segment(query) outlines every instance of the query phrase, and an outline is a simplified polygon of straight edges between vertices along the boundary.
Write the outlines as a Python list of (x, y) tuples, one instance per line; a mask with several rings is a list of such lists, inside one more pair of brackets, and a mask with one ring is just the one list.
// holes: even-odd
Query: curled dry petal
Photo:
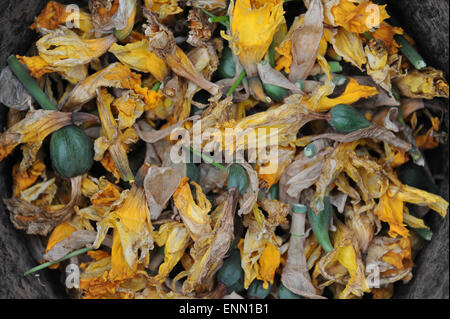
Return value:
[(186, 42), (195, 47), (199, 47), (205, 45), (207, 41), (209, 41), (212, 35), (213, 28), (213, 24), (208, 21), (208, 17), (198, 8), (194, 8), (189, 11), (189, 14), (187, 20), (189, 23), (188, 28), (189, 26), (189, 33), (188, 38)]
[(130, 43), (123, 46), (115, 43), (110, 47), (109, 52), (113, 53), (122, 63), (135, 70), (141, 72), (150, 72), (154, 77), (160, 81), (164, 81), (168, 75), (169, 71), (166, 63), (152, 52), (148, 50), (149, 44), (148, 39), (142, 39), (142, 40)]
[[(195, 289), (199, 293), (209, 288), (214, 276), (221, 266), (224, 258), (234, 238), (234, 218), (239, 192), (234, 188), (228, 195), (224, 204), (219, 206), (221, 213), (215, 224), (214, 229), (207, 239), (202, 239), (202, 247), (205, 241), (209, 242), (206, 251), (201, 255), (197, 255), (198, 257), (188, 272), (188, 277), (183, 284), (183, 291), (189, 292)], [(194, 250), (198, 247), (196, 242)], [(195, 250), (192, 254), (196, 255)]]
[(263, 84), (269, 84), (274, 85), (285, 88), (289, 90), (293, 93), (299, 94), (303, 92), (295, 85), (285, 77), (282, 73), (277, 71), (271, 67), (269, 63), (258, 63), (257, 67), (259, 76)]
[(181, 181), (173, 196), (174, 203), (179, 212), (181, 218), (189, 231), (191, 237), (195, 242), (199, 240), (204, 236), (209, 236), (211, 233), (211, 219), (208, 214), (211, 209), (211, 204), (204, 194), (200, 186), (194, 182), (190, 183), (196, 190), (196, 200), (195, 202), (189, 185), (189, 178), (184, 177)]
[(144, 15), (147, 19), (147, 25), (145, 25), (145, 34), (149, 39), (149, 49), (166, 62), (169, 67), (177, 74), (193, 82), (213, 95), (216, 95), (219, 91), (219, 87), (215, 84), (205, 79), (195, 68), (192, 63), (183, 51), (176, 45), (174, 36), (171, 30), (161, 23), (156, 15), (147, 9), (144, 9)]
[(417, 98), (432, 99), (436, 97), (440, 97), (449, 98), (449, 86), (445, 79), (442, 71), (430, 67), (419, 70), (412, 70), (405, 76), (394, 79), (393, 82), (398, 88), (401, 94), (406, 97)]
[(73, 8), (67, 6), (55, 1), (49, 1), (46, 6), (35, 20), (35, 23), (29, 28), (35, 29), (42, 34), (46, 34), (53, 30), (57, 29), (63, 25), (68, 25), (68, 21), (73, 21), (73, 27), (78, 29), (85, 33), (90, 32), (93, 28), (92, 20), (90, 14), (89, 14), (81, 10), (76, 17), (76, 21), (74, 15)]
[(132, 16), (136, 6), (136, 0), (89, 0), (89, 8), (91, 12), (92, 20), (96, 32), (103, 33), (110, 33), (114, 30), (122, 30), (127, 26), (130, 16)]
[(335, 51), (347, 62), (351, 63), (355, 66), (362, 70), (362, 65), (367, 64), (367, 59), (363, 48), (362, 41), (358, 34), (347, 31), (343, 29), (339, 29), (332, 34), (331, 42)]
[[(153, 249), (153, 227), (151, 223), (150, 211), (147, 202), (143, 188), (133, 184), (126, 197), (122, 205), (114, 210), (97, 224), (97, 237), (93, 245), (97, 249), (103, 241), (109, 228), (114, 228), (113, 249), (113, 258), (123, 258), (130, 269), (133, 269), (139, 257), (140, 261), (144, 260), (148, 254), (149, 250)], [(121, 248), (116, 251), (114, 248), (120, 243)], [(140, 249), (140, 255), (137, 254)]]
[(300, 80), (305, 80), (308, 76), (315, 63), (316, 58), (323, 33), (323, 8), (321, 0), (312, 0), (309, 4), (308, 10), (306, 13), (303, 24), (292, 33), (292, 46), (291, 48), (293, 61), (290, 70), (289, 79), (293, 82)]
[(82, 39), (73, 31), (62, 26), (61, 28), (51, 32), (37, 41), (36, 45), (38, 49), (40, 57), (51, 66), (58, 67), (74, 67), (78, 65), (86, 64), (107, 52), (111, 45), (118, 40), (112, 35), (103, 38), (91, 39)]
[(397, 238), (393, 238), (378, 236), (373, 239), (367, 253), (366, 264), (378, 267), (380, 274), (380, 286), (402, 280), (406, 283), (412, 278), (412, 272), (413, 263), (411, 253), (411, 243), (410, 238), (401, 237)]
[(101, 87), (112, 87), (126, 89), (132, 89), (137, 90), (136, 88), (141, 85), (140, 75), (133, 72), (126, 66), (120, 63), (114, 63), (95, 73), (76, 85), (74, 89), (68, 94), (61, 104), (62, 104), (61, 110), (66, 111), (78, 111), (83, 105), (96, 97), (97, 89)]
[(99, 115), (102, 125), (102, 133), (100, 137), (95, 140), (94, 148), (95, 152), (94, 160), (101, 161), (104, 157), (105, 150), (107, 150), (122, 179), (126, 181), (133, 181), (134, 177), (130, 167), (127, 155), (127, 149), (125, 145), (135, 143), (137, 140), (137, 135), (132, 128), (122, 133), (119, 129), (117, 124), (111, 112), (111, 102), (113, 101), (113, 97), (109, 94), (105, 88), (97, 89), (97, 102)]

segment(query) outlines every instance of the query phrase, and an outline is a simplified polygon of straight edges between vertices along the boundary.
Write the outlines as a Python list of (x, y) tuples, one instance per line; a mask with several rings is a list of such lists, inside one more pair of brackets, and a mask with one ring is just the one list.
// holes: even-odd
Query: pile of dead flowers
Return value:
[[(50, 1), (31, 26), (40, 36), (27, 55), (11, 57), (1, 75), (1, 103), (9, 107), (7, 130), (0, 137), (0, 161), (12, 153), (19, 144), (22, 156), (15, 152), (12, 198), (3, 199), (15, 227), (41, 237), (46, 246), (38, 270), (47, 267), (64, 269), (69, 260), (81, 269), (80, 279), (73, 290), (82, 298), (221, 298), (225, 296), (253, 298), (361, 298), (366, 294), (375, 298), (390, 298), (396, 281), (408, 282), (413, 276), (413, 258), (433, 233), (421, 218), (431, 209), (445, 218), (449, 203), (439, 196), (422, 152), (446, 142), (446, 133), (441, 131), (442, 111), (426, 108), (424, 100), (448, 96), (448, 87), (442, 72), (426, 65), (401, 27), (394, 25), (384, 6), (363, 0), (309, 0), (285, 2), (281, 0), (191, 0), (91, 0), (79, 9)], [(226, 129), (259, 130), (258, 142), (265, 140), (264, 149), (277, 152), (254, 152), (260, 143), (246, 143), (249, 137), (236, 136), (234, 143), (223, 143), (221, 134), (212, 135), (187, 151), (204, 160), (200, 163), (175, 163), (170, 156), (176, 141), (169, 137), (174, 129), (183, 128), (192, 135), (197, 120), (201, 120), (201, 133), (211, 129), (226, 133)], [(257, 154), (254, 161), (220, 164), (201, 148), (208, 144), (225, 153)]]

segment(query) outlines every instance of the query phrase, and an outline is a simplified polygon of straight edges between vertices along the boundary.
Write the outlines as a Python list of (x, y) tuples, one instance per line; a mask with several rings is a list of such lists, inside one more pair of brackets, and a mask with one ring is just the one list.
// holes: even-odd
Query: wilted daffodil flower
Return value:
[(238, 57), (244, 68), (250, 81), (250, 85), (256, 96), (260, 99), (264, 100), (264, 94), (260, 85), (251, 83), (259, 80), (257, 77), (257, 65), (263, 58), (269, 48), (275, 33), (280, 25), (284, 20), (283, 1), (279, 0), (264, 1), (256, 0), (238, 0), (230, 2), (229, 11), (231, 27), (231, 34), (230, 43), (234, 52)]

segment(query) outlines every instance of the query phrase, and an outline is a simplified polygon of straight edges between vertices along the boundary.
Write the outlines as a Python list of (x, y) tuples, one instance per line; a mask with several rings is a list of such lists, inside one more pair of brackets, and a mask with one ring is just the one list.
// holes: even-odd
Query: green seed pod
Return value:
[(245, 275), (243, 270), (241, 266), (241, 259), (239, 250), (234, 250), (228, 258), (224, 262), (222, 266), (217, 273), (217, 280), (225, 285), (230, 293), (234, 291), (238, 293), (244, 289), (244, 279)]
[(287, 90), (281, 87), (275, 85), (269, 84), (263, 84), (264, 90), (269, 97), (273, 100), (279, 102), (281, 102), (288, 94)]
[(331, 117), (330, 124), (335, 130), (341, 133), (349, 133), (361, 129), (369, 127), (372, 123), (364, 117), (359, 111), (352, 107), (344, 104), (340, 104), (333, 107), (330, 111)]
[(225, 78), (233, 78), (236, 74), (236, 67), (235, 63), (233, 59), (233, 54), (231, 49), (228, 46), (223, 49), (218, 70), (220, 77)]
[(427, 229), (421, 228), (419, 229), (413, 229), (416, 233), (424, 239), (428, 241), (431, 241), (433, 235), (432, 231)]
[(303, 299), (305, 298), (301, 296), (294, 293), (287, 288), (281, 283), (278, 290), (279, 299)]
[(249, 182), (247, 174), (244, 168), (240, 165), (236, 163), (233, 163), (230, 167), (228, 176), (227, 189), (229, 190), (233, 188), (237, 189), (241, 195), (244, 193), (248, 187)]
[(264, 282), (260, 280), (255, 279), (249, 287), (247, 291), (247, 295), (249, 298), (260, 299), (265, 299), (270, 293), (272, 286), (269, 282), (268, 285), (270, 286), (266, 290), (263, 286)]
[(304, 150), (304, 153), (307, 158), (311, 158), (316, 155), (316, 148), (314, 144), (311, 143), (307, 145)]
[(279, 182), (270, 187), (269, 191), (270, 197), (273, 200), (278, 200), (279, 198)]
[(195, 182), (198, 183), (199, 177), (199, 171), (198, 166), (193, 163), (187, 163), (186, 166), (186, 175), (190, 180)]
[(401, 182), (410, 186), (421, 189), (425, 190), (432, 193), (437, 194), (439, 191), (438, 187), (426, 172), (424, 168), (415, 164), (407, 163), (399, 168), (398, 172), (398, 176)]
[(325, 251), (327, 253), (333, 250), (333, 247), (330, 240), (329, 234), (329, 230), (330, 222), (332, 214), (332, 209), (330, 200), (328, 196), (324, 196), (324, 209), (322, 210), (316, 215), (312, 209), (308, 207), (308, 219), (311, 227), (316, 238), (318, 242), (322, 247)]
[(67, 178), (70, 178), (81, 175), (89, 171), (93, 164), (93, 156), (94, 156), (92, 140), (87, 136), (83, 130), (76, 126), (71, 125), (62, 128), (52, 134), (50, 142), (50, 154), (53, 167), (59, 174)]

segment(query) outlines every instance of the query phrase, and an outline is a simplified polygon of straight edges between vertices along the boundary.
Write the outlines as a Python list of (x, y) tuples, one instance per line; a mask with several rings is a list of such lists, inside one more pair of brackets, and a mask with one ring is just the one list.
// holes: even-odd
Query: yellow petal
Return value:
[[(60, 3), (51, 0), (36, 19), (35, 23), (31, 27), (32, 29), (36, 28), (39, 30), (53, 30), (58, 28), (62, 25), (67, 25), (67, 22), (72, 19), (74, 23), (74, 27), (78, 27), (82, 32), (87, 33), (93, 29), (92, 20), (89, 14), (82, 11), (75, 17), (75, 12), (67, 6)], [(75, 24), (79, 22), (79, 25)]]
[(332, 36), (331, 42), (335, 51), (347, 62), (351, 63), (357, 67), (362, 71), (362, 65), (366, 64), (367, 60), (363, 49), (362, 42), (358, 34), (347, 31), (343, 29), (339, 29), (333, 37)]
[(268, 290), (268, 282), (273, 283), (275, 272), (280, 264), (280, 252), (276, 246), (269, 242), (266, 246), (258, 261), (259, 265), (259, 272), (257, 278), (264, 281), (263, 287)]
[(370, 1), (366, 1), (358, 4), (359, 5), (354, 4), (354, 1), (346, 0), (341, 0), (338, 5), (331, 8), (331, 12), (333, 15), (335, 24), (342, 27), (350, 32), (363, 33), (379, 26), (381, 22), (390, 17), (385, 10), (386, 5), (380, 6), (374, 4)]
[(235, 53), (239, 58), (245, 69), (252, 63), (257, 63), (262, 60), (272, 41), (273, 37), (279, 26), (283, 21), (283, 1), (279, 0), (262, 1), (256, 0), (237, 0), (230, 4), (231, 18), (231, 34), (233, 39), (232, 43), (232, 47)]
[(194, 182), (190, 182), (196, 189), (197, 204), (194, 200), (188, 183), (189, 179), (186, 177), (181, 180), (179, 185), (173, 196), (174, 203), (177, 208), (184, 223), (188, 229), (193, 240), (196, 241), (203, 236), (204, 236), (212, 232), (210, 218), (208, 214), (211, 209), (211, 204), (202, 191), (201, 187)]
[(354, 78), (350, 78), (345, 90), (343, 94), (336, 98), (329, 98), (324, 96), (320, 98), (316, 106), (311, 109), (318, 112), (324, 112), (329, 110), (335, 106), (339, 104), (345, 104), (349, 105), (354, 103), (363, 98), (368, 98), (378, 94), (378, 91), (375, 87), (360, 85), (358, 83)]
[(26, 170), (22, 172), (19, 168), (19, 165), (14, 165), (13, 170), (13, 196), (18, 197), (22, 191), (34, 184), (39, 177), (44, 172), (46, 167), (44, 163), (40, 160), (36, 160), (31, 167)]
[(374, 212), (378, 217), (382, 221), (389, 223), (390, 228), (389, 231), (389, 235), (394, 238), (398, 235), (405, 237), (409, 237), (409, 232), (403, 223), (403, 213), (404, 205), (403, 201), (398, 198), (398, 196), (393, 197), (386, 194), (381, 197), (378, 205)]
[(75, 230), (76, 232), (76, 228), (66, 222), (64, 222), (56, 227), (53, 231), (48, 240), (48, 241), (45, 252), (48, 252), (54, 245), (63, 240), (70, 237)]
[(154, 77), (160, 81), (164, 81), (169, 71), (164, 61), (157, 57), (155, 53), (148, 51), (149, 44), (147, 39), (143, 39), (143, 40), (127, 44), (124, 47), (116, 43), (112, 45), (109, 51), (115, 55), (119, 60), (121, 62), (131, 68), (140, 72), (150, 72)]

